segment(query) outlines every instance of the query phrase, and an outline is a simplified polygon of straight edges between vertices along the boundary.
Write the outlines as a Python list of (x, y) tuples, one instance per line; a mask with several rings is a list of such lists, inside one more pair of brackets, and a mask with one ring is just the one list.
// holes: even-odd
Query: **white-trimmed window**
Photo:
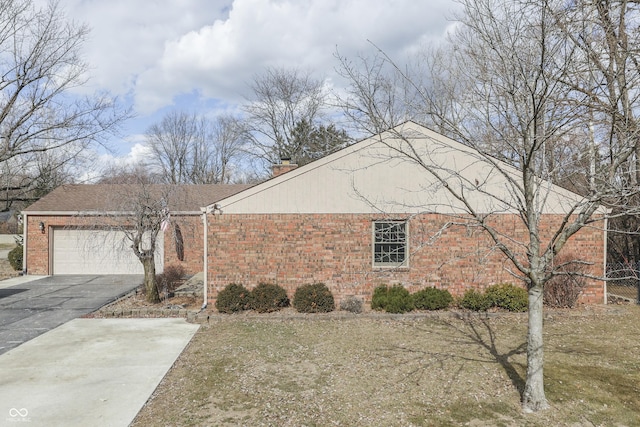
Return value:
[(387, 267), (408, 266), (408, 225), (406, 221), (373, 221), (373, 267)]

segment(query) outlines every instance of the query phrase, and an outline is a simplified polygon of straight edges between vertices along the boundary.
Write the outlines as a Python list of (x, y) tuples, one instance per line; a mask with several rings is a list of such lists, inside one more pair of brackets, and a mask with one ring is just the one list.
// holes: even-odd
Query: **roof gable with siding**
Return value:
[[(395, 129), (363, 140), (351, 146), (219, 201), (215, 205), (225, 213), (421, 213), (426, 212), (449, 213), (466, 213), (460, 201), (456, 200), (439, 180), (425, 168), (403, 154), (399, 154), (399, 150), (414, 150), (447, 184), (464, 190), (466, 198), (478, 213), (513, 213), (517, 204), (517, 191), (512, 191), (512, 181), (518, 184), (520, 172), (505, 163), (491, 159), (494, 165), (475, 150), (412, 122), (408, 122)], [(579, 195), (541, 180), (540, 185), (544, 198), (539, 199), (542, 213), (566, 213), (582, 199)], [(211, 204), (206, 207), (210, 213), (215, 207)], [(397, 138), (398, 133), (407, 138)], [(508, 174), (510, 181), (503, 175)]]

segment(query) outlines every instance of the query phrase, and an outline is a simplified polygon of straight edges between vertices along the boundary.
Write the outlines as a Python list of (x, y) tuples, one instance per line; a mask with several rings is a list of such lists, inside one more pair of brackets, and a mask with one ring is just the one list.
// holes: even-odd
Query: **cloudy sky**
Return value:
[(222, 111), (234, 111), (248, 94), (247, 85), (254, 75), (268, 66), (298, 67), (313, 71), (315, 77), (325, 79), (328, 85), (336, 87), (342, 85), (334, 70), (337, 65), (334, 55), (336, 50), (348, 57), (372, 51), (368, 39), (395, 58), (401, 58), (423, 44), (441, 39), (452, 24), (450, 20), (455, 3), (451, 0), (106, 0), (61, 0), (61, 4), (72, 19), (88, 24), (92, 29), (85, 54), (92, 70), (89, 90), (107, 90), (123, 98), (133, 109), (137, 117), (125, 125), (123, 140), (113, 141), (116, 155), (124, 157), (138, 156), (143, 152), (139, 144), (146, 128), (172, 109), (180, 109), (214, 115)]

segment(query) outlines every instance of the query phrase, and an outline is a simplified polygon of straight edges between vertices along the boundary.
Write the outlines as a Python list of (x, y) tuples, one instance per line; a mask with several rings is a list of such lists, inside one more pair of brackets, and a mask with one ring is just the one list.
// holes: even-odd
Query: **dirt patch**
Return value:
[(127, 318), (150, 317), (184, 317), (197, 322), (197, 316), (201, 311), (202, 299), (194, 296), (189, 296), (181, 295), (164, 298), (158, 303), (149, 303), (139, 287), (134, 291), (112, 303), (104, 306), (98, 310), (83, 317), (88, 318), (118, 318), (123, 317)]

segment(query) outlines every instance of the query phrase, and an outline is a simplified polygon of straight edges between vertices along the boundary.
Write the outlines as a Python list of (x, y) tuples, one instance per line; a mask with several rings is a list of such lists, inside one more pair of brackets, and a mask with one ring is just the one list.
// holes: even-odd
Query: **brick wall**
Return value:
[[(191, 275), (203, 271), (204, 253), (204, 228), (201, 216), (180, 216), (172, 215), (172, 220), (171, 224), (165, 232), (164, 243), (164, 257), (165, 267), (171, 265), (180, 265), (185, 269), (185, 273)], [(178, 252), (176, 249), (176, 243), (180, 240), (177, 236), (182, 236), (183, 248), (183, 260), (178, 260)]]
[[(51, 229), (56, 227), (65, 228), (93, 228), (114, 223), (115, 219), (106, 217), (92, 216), (55, 216), (27, 215), (28, 227), (26, 263), (29, 274), (38, 275), (46, 275), (51, 274), (50, 265), (50, 247), (52, 250), (52, 241), (50, 245)], [(170, 226), (165, 233), (164, 242), (165, 247), (164, 254), (164, 264), (165, 268), (170, 265), (181, 265), (187, 274), (194, 274), (203, 270), (203, 226), (201, 217), (196, 215), (192, 216), (178, 216), (174, 215)], [(175, 225), (179, 226), (183, 241), (184, 253), (183, 262), (178, 259), (175, 240), (176, 232)], [(39, 229), (39, 222), (44, 222), (46, 232), (42, 233)]]
[[(420, 215), (411, 219), (409, 225), (409, 267), (400, 269), (382, 269), (372, 267), (372, 219), (384, 219), (370, 215), (341, 214), (307, 215), (274, 214), (270, 215), (224, 215), (209, 215), (209, 265), (208, 278), (210, 303), (214, 304), (217, 293), (229, 283), (242, 283), (250, 289), (260, 282), (277, 283), (285, 288), (291, 298), (298, 285), (319, 282), (327, 284), (338, 302), (346, 296), (353, 295), (370, 301), (373, 288), (380, 284), (402, 283), (412, 292), (430, 286), (447, 289), (454, 295), (461, 295), (470, 287), (482, 289), (492, 284), (504, 282), (517, 282), (509, 272), (514, 267), (479, 228), (463, 224), (453, 224), (450, 216), (431, 214)], [(604, 232), (595, 228), (585, 228), (577, 235), (571, 238), (563, 252), (579, 255), (581, 259), (592, 262), (591, 274), (603, 275), (604, 249)], [(524, 240), (525, 231), (518, 218), (512, 215), (499, 215), (494, 219), (502, 231), (520, 241)], [(582, 302), (599, 303), (604, 302), (604, 289), (602, 281), (591, 281), (582, 298)], [(513, 242), (512, 246), (522, 260), (526, 259), (526, 249)], [(561, 218), (549, 216), (543, 228), (549, 233), (551, 224)]]

